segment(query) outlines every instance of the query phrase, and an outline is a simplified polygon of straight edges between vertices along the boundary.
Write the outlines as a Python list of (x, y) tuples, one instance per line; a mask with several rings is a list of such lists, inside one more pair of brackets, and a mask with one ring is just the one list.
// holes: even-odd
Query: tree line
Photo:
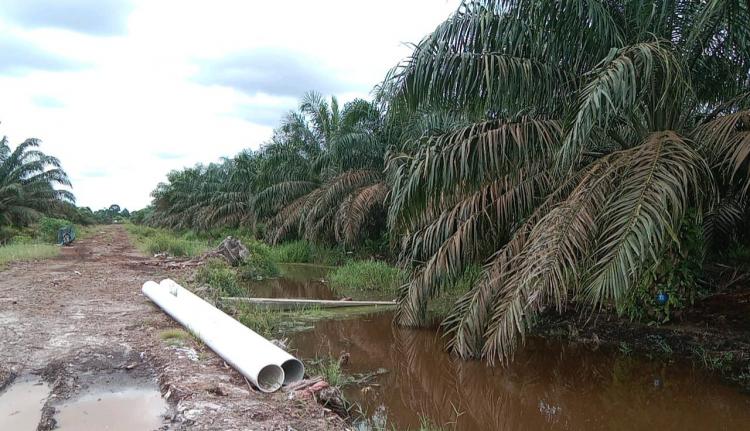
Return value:
[(373, 99), (339, 103), (315, 93), (305, 95), (298, 109), (287, 116), (259, 152), (248, 150), (224, 161), (175, 171), (153, 193), (153, 207), (138, 215), (149, 224), (179, 229), (206, 229), (218, 226), (254, 228), (271, 243), (297, 238), (354, 248), (366, 239), (386, 238), (398, 260), (412, 275), (400, 292), (398, 323), (412, 327), (427, 324), (429, 301), (441, 296), (471, 265), (482, 265), (481, 275), (456, 302), (443, 324), (449, 349), (460, 357), (482, 357), (492, 361), (507, 361), (543, 310), (576, 307), (625, 313), (628, 306), (654, 293), (659, 272), (697, 256), (699, 261), (717, 241), (742, 241), (748, 219), (747, 190), (750, 183), (750, 5), (744, 0), (705, 1), (483, 0), (463, 2), (455, 13), (414, 46), (412, 54), (391, 70), (373, 92)]

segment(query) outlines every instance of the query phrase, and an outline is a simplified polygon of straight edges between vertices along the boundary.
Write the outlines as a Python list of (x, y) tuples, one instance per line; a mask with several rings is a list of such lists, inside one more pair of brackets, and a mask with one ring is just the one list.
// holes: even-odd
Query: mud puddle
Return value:
[(48, 385), (38, 379), (30, 378), (23, 378), (10, 385), (4, 392), (0, 392), (0, 430), (29, 431), (35, 431), (42, 417), (42, 410), (50, 393), (50, 389)]
[(57, 411), (55, 417), (58, 429), (62, 431), (96, 431), (100, 430), (117, 431), (148, 431), (157, 429), (162, 425), (163, 417), (168, 408), (158, 389), (154, 387), (120, 387), (116, 388), (108, 387), (91, 388), (84, 394), (76, 399), (67, 402), (56, 407)]

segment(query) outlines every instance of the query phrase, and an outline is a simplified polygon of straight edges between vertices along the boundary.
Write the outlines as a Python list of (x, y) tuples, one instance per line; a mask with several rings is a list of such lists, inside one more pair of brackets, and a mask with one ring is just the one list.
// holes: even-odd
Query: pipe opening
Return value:
[(285, 375), (283, 369), (277, 365), (269, 364), (261, 369), (258, 374), (257, 381), (258, 389), (264, 392), (273, 392), (279, 389), (285, 381)]
[(286, 385), (302, 380), (304, 376), (304, 366), (302, 362), (295, 358), (291, 358), (282, 363), (281, 367), (284, 372), (284, 379), (283, 383)]

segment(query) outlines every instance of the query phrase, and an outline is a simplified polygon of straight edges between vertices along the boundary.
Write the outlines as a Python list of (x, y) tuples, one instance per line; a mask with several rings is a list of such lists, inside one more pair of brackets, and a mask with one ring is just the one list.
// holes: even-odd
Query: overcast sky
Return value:
[(78, 205), (97, 209), (117, 203), (132, 210), (148, 205), (151, 191), (170, 170), (233, 155), (244, 148), (256, 149), (265, 142), (285, 112), (296, 107), (299, 98), (308, 89), (336, 95), (342, 100), (366, 96), (392, 66), (411, 52), (406, 43), (416, 43), (458, 7), (458, 0), (352, 0), (278, 1), (224, 0), (0, 0), (0, 135), (7, 135), (12, 146), (31, 136), (43, 140), (42, 150), (60, 158), (72, 181)]

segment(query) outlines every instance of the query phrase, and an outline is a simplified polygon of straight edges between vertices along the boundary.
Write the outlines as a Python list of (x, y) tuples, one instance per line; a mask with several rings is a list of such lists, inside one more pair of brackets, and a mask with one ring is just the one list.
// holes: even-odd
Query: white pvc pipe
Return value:
[[(144, 284), (142, 292), (175, 319), (198, 337), (215, 352), (247, 378), (259, 389), (264, 392), (272, 392), (280, 388), (282, 384), (291, 383), (302, 378), (304, 374), (304, 367), (302, 363), (264, 338), (171, 280), (167, 279), (160, 284), (150, 281)], [(282, 365), (289, 369), (288, 374)]]
[(201, 308), (202, 312), (211, 313), (227, 327), (236, 327), (246, 336), (257, 340), (258, 345), (263, 346), (262, 353), (265, 359), (271, 363), (280, 366), (284, 372), (284, 384), (290, 384), (302, 380), (304, 376), (304, 366), (302, 362), (266, 339), (240, 323), (230, 316), (209, 304), (199, 297), (170, 279), (164, 279), (160, 284), (165, 287), (175, 296), (195, 304)]

